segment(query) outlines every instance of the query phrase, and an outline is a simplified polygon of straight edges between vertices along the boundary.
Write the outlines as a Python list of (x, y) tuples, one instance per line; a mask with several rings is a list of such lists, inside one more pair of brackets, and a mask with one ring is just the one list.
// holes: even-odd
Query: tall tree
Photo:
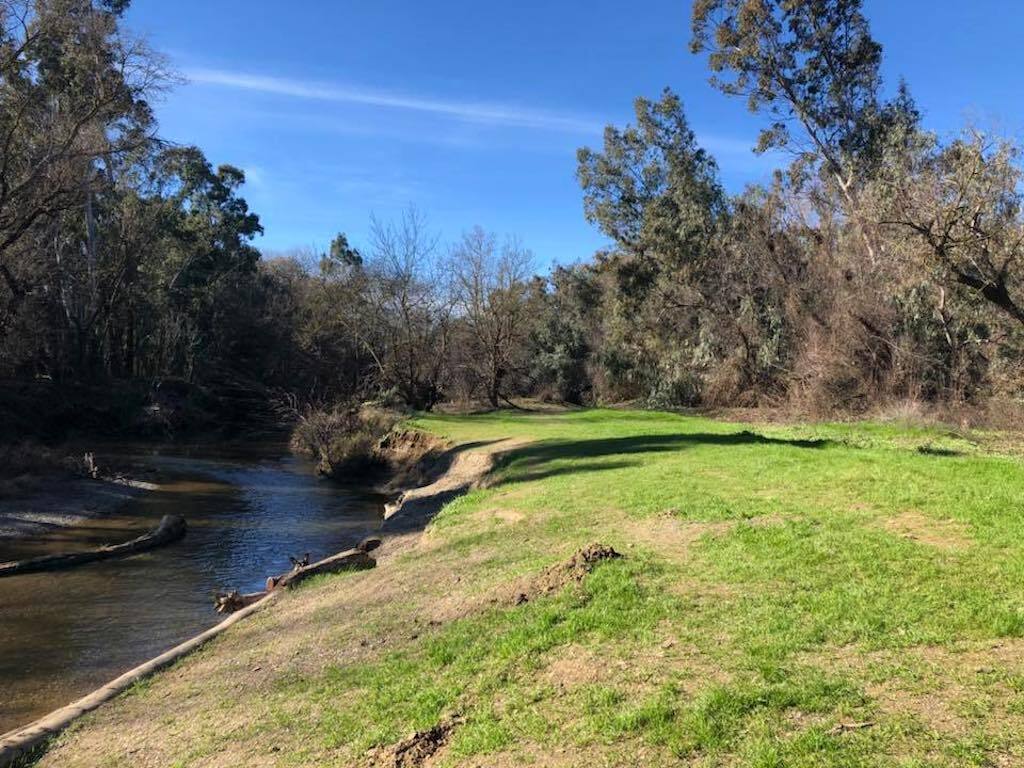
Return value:
[(509, 394), (505, 387), (511, 378), (527, 369), (526, 344), (530, 331), (528, 304), (528, 285), (533, 259), (532, 254), (515, 239), (508, 239), (500, 248), (494, 235), (477, 226), (466, 233), (452, 251), (451, 261), (460, 320), (466, 332), (465, 360), (474, 378), (482, 387), (489, 403), (496, 408)]
[(647, 396), (669, 378), (677, 382), (666, 389), (672, 392), (658, 401), (664, 405), (692, 404), (695, 399), (694, 370), (703, 364), (701, 316), (714, 297), (709, 293), (709, 279), (720, 266), (720, 238), (729, 216), (728, 201), (719, 182), (715, 160), (698, 144), (677, 96), (667, 89), (657, 102), (641, 98), (635, 101), (636, 124), (622, 128), (606, 127), (603, 151), (579, 149), (577, 175), (583, 190), (586, 217), (614, 240), (618, 248), (604, 260), (603, 269), (614, 274), (619, 288), (613, 302), (615, 322), (607, 339), (612, 340), (618, 380), (633, 380)]
[(639, 98), (635, 103), (636, 124), (620, 129), (610, 126), (605, 129), (603, 152), (581, 147), (577, 154), (577, 176), (584, 193), (584, 211), (587, 219), (615, 241), (622, 250), (636, 257), (649, 269), (700, 270), (711, 256), (709, 245), (719, 219), (725, 213), (725, 198), (717, 177), (717, 167), (713, 158), (699, 146), (685, 116), (679, 97), (667, 89), (657, 102)]
[(756, 150), (786, 149), (796, 154), (795, 175), (801, 178), (814, 169), (838, 193), (845, 214), (859, 226), (868, 257), (877, 256), (877, 240), (860, 210), (862, 189), (880, 163), (882, 148), (896, 129), (904, 134), (918, 122), (918, 113), (906, 89), (902, 86), (896, 99), (886, 103), (880, 96), (882, 48), (872, 37), (859, 0), (695, 0), (692, 13), (692, 51), (707, 53), (713, 84), (727, 94), (746, 97), (750, 111), (765, 113), (773, 123), (762, 131)]
[(371, 242), (354, 298), (358, 303), (358, 311), (338, 315), (373, 360), (378, 373), (379, 390), (395, 395), (412, 407), (429, 410), (441, 399), (447, 370), (451, 301), (444, 273), (437, 258), (438, 238), (429, 231), (425, 217), (414, 208), (409, 208), (398, 220), (386, 222), (374, 218), (371, 224)]
[(5, 314), (8, 321), (33, 288), (29, 271), (19, 270), (13, 259), (16, 248), (35, 225), (72, 208), (88, 207), (93, 193), (105, 184), (110, 163), (150, 141), (154, 123), (147, 99), (168, 80), (162, 61), (142, 43), (121, 33), (117, 20), (128, 4), (126, 0), (34, 0), (1, 0), (0, 5), (0, 273), (9, 305)]

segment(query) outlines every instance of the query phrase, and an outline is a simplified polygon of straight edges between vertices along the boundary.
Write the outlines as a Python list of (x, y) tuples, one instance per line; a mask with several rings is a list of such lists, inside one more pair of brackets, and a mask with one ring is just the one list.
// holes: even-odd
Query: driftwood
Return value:
[(345, 551), (306, 566), (298, 568), (288, 573), (278, 577), (271, 577), (267, 579), (266, 592), (291, 587), (312, 576), (349, 570), (360, 570), (375, 567), (375, 560), (365, 551), (359, 548)]
[(366, 552), (370, 552), (379, 548), (383, 543), (381, 538), (376, 536), (372, 536), (364, 539), (357, 545), (356, 549)]
[(268, 577), (265, 591), (252, 593), (241, 593), (236, 590), (217, 593), (214, 599), (215, 610), (219, 613), (232, 613), (257, 602), (273, 591), (288, 588), (311, 576), (348, 570), (361, 570), (375, 567), (376, 562), (368, 553), (378, 548), (382, 542), (379, 537), (369, 537), (360, 542), (355, 548), (310, 564), (308, 552), (301, 560), (290, 556), (293, 568), (290, 572), (276, 577)]
[(157, 528), (130, 541), (116, 545), (106, 545), (90, 550), (42, 556), (23, 560), (0, 563), (0, 577), (36, 572), (55, 570), (93, 562), (133, 555), (168, 544), (184, 536), (187, 528), (184, 518), (176, 515), (168, 515), (163, 517)]
[[(265, 592), (242, 595), (233, 593), (246, 602), (245, 606), (212, 628), (125, 673), (92, 693), (25, 726), (0, 735), (0, 767), (6, 766), (28, 755), (42, 744), (62, 731), (80, 716), (95, 709), (123, 692), (139, 681), (182, 658), (231, 626), (279, 597), (277, 589), (269, 589)], [(363, 541), (355, 548), (291, 572), (275, 580), (274, 587), (287, 587), (299, 582), (305, 576), (351, 569), (373, 568), (376, 563), (367, 553), (381, 546), (380, 538), (372, 537)], [(184, 532), (184, 521), (177, 517), (180, 522), (182, 536)], [(161, 529), (169, 518), (165, 517), (161, 524)]]
[(243, 608), (253, 604), (264, 598), (268, 594), (265, 592), (247, 593), (243, 594), (236, 590), (228, 592), (215, 594), (215, 610), (219, 613), (233, 613)]

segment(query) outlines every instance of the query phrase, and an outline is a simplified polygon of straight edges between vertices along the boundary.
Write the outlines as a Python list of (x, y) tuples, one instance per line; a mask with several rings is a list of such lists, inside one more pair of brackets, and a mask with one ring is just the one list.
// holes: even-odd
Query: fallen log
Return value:
[(130, 541), (115, 545), (106, 545), (90, 550), (36, 557), (23, 560), (0, 563), (0, 577), (67, 568), (93, 562), (133, 555), (168, 544), (184, 536), (187, 528), (184, 518), (176, 515), (168, 515), (163, 517), (157, 528)]
[(119, 695), (141, 680), (179, 660), (222, 632), (275, 599), (278, 595), (265, 595), (266, 599), (257, 602), (228, 617), (217, 625), (121, 675), (109, 683), (74, 702), (27, 725), (0, 735), (0, 767), (7, 766), (29, 755), (34, 750), (69, 726), (74, 720)]
[(243, 608), (253, 604), (264, 598), (267, 594), (265, 591), (253, 593), (241, 593), (235, 589), (229, 592), (216, 594), (214, 604), (216, 612), (222, 614), (229, 613), (233, 613)]
[(381, 538), (376, 536), (372, 536), (363, 539), (357, 546), (356, 549), (366, 552), (374, 551), (380, 547), (383, 543)]
[(342, 552), (309, 565), (297, 569), (277, 577), (268, 577), (265, 590), (269, 592), (280, 589), (289, 588), (312, 576), (349, 570), (361, 570), (375, 567), (376, 561), (365, 550), (357, 548)]
[(346, 570), (361, 570), (375, 567), (376, 561), (368, 553), (378, 548), (382, 542), (379, 537), (368, 537), (362, 541), (353, 549), (342, 552), (309, 565), (309, 554), (300, 560), (293, 557), (288, 558), (293, 562), (293, 571), (274, 577), (267, 577), (265, 591), (250, 593), (241, 593), (237, 590), (216, 593), (214, 597), (214, 608), (219, 613), (233, 613), (257, 602), (274, 590), (288, 588), (311, 576), (327, 573), (334, 573)]

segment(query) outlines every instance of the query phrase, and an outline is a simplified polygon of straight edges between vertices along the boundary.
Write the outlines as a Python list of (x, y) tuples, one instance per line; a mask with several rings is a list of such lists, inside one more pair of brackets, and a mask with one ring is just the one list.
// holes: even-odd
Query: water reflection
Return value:
[(164, 513), (184, 514), (190, 529), (183, 540), (168, 547), (128, 559), (87, 565), (70, 571), (25, 575), (0, 580), (0, 733), (66, 703), (142, 661), (216, 623), (211, 596), (219, 588), (260, 589), (266, 577), (289, 569), (289, 555), (300, 556), (308, 551), (314, 560), (345, 548), (379, 527), (382, 510), (379, 499), (317, 480), (309, 464), (275, 450), (269, 458), (224, 451), (216, 454), (206, 450), (190, 455), (154, 455), (146, 458), (158, 468), (162, 488), (131, 501), (115, 518), (95, 520), (73, 529), (56, 530), (30, 542), (0, 542), (0, 560), (75, 549), (124, 540), (154, 527)]

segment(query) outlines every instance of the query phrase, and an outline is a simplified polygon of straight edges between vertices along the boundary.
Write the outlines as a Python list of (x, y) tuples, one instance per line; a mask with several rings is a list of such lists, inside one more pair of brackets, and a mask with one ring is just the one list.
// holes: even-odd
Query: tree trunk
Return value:
[(0, 563), (0, 577), (66, 568), (88, 563), (132, 555), (170, 543), (184, 536), (186, 531), (186, 524), (184, 518), (174, 515), (168, 515), (163, 517), (158, 527), (152, 531), (122, 544), (104, 546), (91, 550), (43, 556), (24, 560)]

